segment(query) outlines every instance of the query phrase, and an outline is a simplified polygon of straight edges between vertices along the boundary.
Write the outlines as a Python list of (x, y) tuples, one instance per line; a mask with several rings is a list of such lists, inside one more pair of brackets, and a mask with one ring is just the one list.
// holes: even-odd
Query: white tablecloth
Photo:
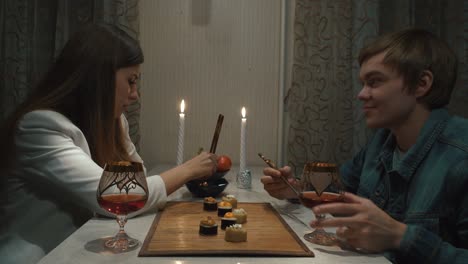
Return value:
[[(295, 264), (326, 263), (356, 263), (360, 264), (371, 263), (391, 263), (381, 255), (362, 254), (350, 251), (345, 251), (335, 247), (326, 247), (313, 244), (303, 240), (306, 245), (314, 252), (315, 257), (311, 258), (303, 257), (138, 257), (139, 248), (130, 252), (118, 254), (111, 254), (107, 252), (96, 252), (92, 248), (93, 242), (100, 238), (114, 235), (118, 230), (118, 226), (115, 220), (111, 219), (95, 218), (90, 220), (41, 260), (40, 264), (73, 263), (135, 263), (182, 264), (210, 263), (223, 264), (240, 264), (244, 263), (267, 264), (282, 264), (291, 263)], [(257, 167), (252, 169), (252, 189), (237, 189), (235, 177), (237, 172), (232, 170), (225, 176), (229, 183), (225, 193), (235, 195), (240, 202), (269, 202), (278, 210), (285, 220), (302, 240), (302, 235), (312, 230), (307, 225), (313, 217), (310, 210), (300, 205), (278, 200), (271, 197), (263, 190), (263, 186), (259, 181), (263, 168)], [(143, 242), (154, 219), (156, 212), (133, 218), (128, 221), (125, 227), (126, 232), (131, 236)], [(169, 196), (169, 200), (201, 200), (201, 198), (193, 198), (190, 192), (184, 187)], [(150, 171), (150, 175), (161, 172), (170, 166), (160, 166)]]

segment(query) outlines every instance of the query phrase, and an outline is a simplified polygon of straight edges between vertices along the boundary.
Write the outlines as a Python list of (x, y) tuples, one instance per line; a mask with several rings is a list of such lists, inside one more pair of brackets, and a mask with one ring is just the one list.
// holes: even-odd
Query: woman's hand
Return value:
[(387, 250), (399, 248), (401, 241), (406, 230), (406, 225), (395, 220), (369, 200), (350, 193), (345, 193), (344, 198), (344, 202), (324, 204), (316, 206), (312, 209), (315, 214), (325, 214), (340, 215), (337, 217), (311, 221), (311, 227), (338, 227), (336, 233), (338, 237), (344, 240), (352, 247), (363, 250), (367, 252), (381, 252)]
[(296, 196), (295, 194), (288, 186), (280, 177), (286, 177), (291, 184), (296, 185), (295, 179), (289, 177), (292, 175), (290, 166), (286, 166), (277, 170), (269, 167), (264, 168), (263, 173), (265, 174), (260, 179), (264, 186), (264, 189), (273, 197), (280, 199), (295, 198)]
[(201, 152), (200, 154), (180, 165), (162, 173), (160, 175), (163, 180), (165, 184), (167, 194), (170, 194), (182, 186), (190, 180), (207, 178), (211, 176), (216, 170), (216, 162), (217, 158), (215, 154), (205, 152)]
[(198, 179), (202, 179), (207, 178), (211, 176), (216, 172), (217, 164), (217, 157), (214, 153), (201, 152), (201, 153), (181, 165), (181, 169), (185, 170), (189, 176), (189, 180)]

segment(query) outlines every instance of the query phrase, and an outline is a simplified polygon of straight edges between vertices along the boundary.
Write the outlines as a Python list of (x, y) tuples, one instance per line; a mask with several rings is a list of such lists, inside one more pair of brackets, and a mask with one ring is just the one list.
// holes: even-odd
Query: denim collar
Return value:
[(387, 173), (392, 170), (397, 171), (400, 176), (407, 181), (409, 181), (437, 139), (444, 129), (450, 116), (448, 112), (445, 108), (432, 110), (419, 135), (416, 144), (412, 146), (404, 156), (399, 166), (396, 170), (392, 169), (393, 152), (396, 146), (396, 140), (393, 134), (389, 132), (379, 156), (379, 161), (385, 169)]

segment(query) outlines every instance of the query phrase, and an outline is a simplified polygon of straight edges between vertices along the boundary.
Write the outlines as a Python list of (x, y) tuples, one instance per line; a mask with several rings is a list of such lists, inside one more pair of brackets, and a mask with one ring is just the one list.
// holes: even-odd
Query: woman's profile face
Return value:
[(116, 81), (115, 104), (115, 118), (120, 118), (121, 114), (126, 111), (128, 106), (139, 98), (137, 88), (137, 83), (140, 77), (140, 65), (136, 65), (129, 67), (118, 69), (116, 73)]

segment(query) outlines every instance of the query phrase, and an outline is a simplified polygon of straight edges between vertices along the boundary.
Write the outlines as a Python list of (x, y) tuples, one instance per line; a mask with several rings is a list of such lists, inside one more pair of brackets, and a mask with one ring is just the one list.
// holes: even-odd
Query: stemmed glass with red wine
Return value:
[(119, 232), (114, 236), (104, 242), (106, 247), (116, 252), (124, 252), (136, 249), (140, 242), (136, 239), (129, 237), (126, 233), (124, 229), (127, 219), (128, 214), (139, 210), (145, 205), (148, 195), (148, 190), (146, 178), (142, 163), (125, 161), (110, 162), (105, 165), (103, 173), (100, 180), (97, 192), (97, 199), (100, 206), (107, 211), (115, 215), (120, 228)]
[[(333, 163), (321, 162), (310, 162), (305, 164), (303, 174), (300, 181), (301, 191), (300, 200), (303, 205), (310, 208), (323, 203), (339, 202), (343, 200), (344, 188), (340, 180), (337, 165)], [(323, 228), (317, 228), (312, 232), (304, 235), (304, 239), (310, 242), (321, 245), (328, 246), (337, 244), (337, 238), (335, 234), (326, 232)], [(324, 219), (326, 216), (322, 214), (315, 215), (317, 220)]]

